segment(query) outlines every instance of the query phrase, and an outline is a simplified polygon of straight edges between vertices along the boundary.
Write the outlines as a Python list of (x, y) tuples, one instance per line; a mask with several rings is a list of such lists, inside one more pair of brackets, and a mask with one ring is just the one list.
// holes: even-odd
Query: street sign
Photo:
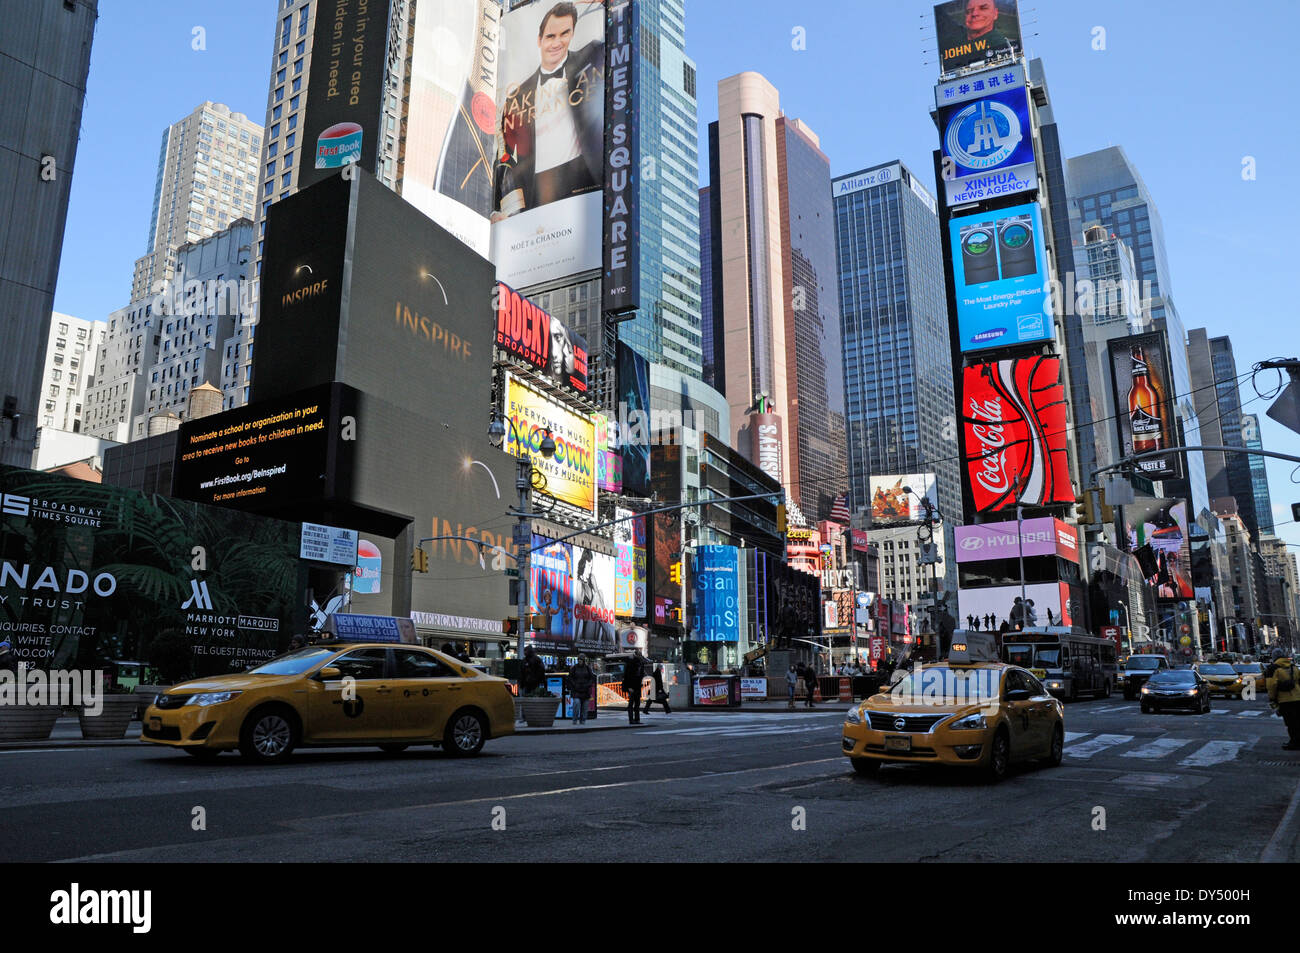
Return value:
[(504, 575), (509, 578), (519, 578), (519, 570), (514, 567), (508, 567), (504, 569)]
[(868, 594), (865, 592), (858, 592), (856, 595), (856, 603), (859, 608), (866, 608), (868, 605)]
[(526, 523), (517, 523), (513, 529), (513, 541), (517, 547), (521, 547), (526, 549), (531, 547), (531, 526)]

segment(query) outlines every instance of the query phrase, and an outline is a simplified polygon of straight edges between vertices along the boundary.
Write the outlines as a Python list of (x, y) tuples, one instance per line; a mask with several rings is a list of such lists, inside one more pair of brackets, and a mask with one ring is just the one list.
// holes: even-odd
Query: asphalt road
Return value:
[(655, 713), (637, 730), (507, 738), (491, 742), (477, 759), (457, 760), (434, 749), (413, 749), (393, 757), (374, 750), (301, 751), (283, 767), (255, 767), (230, 754), (210, 764), (150, 746), (0, 751), (0, 861), (361, 861), (626, 860), (781, 861), (1229, 861), (1294, 860), (1300, 811), (1290, 808), (1300, 782), (1300, 753), (1280, 751), (1285, 729), (1262, 702), (1216, 701), (1211, 715), (1139, 715), (1137, 703), (1115, 698), (1066, 705), (1066, 761), (1058, 768), (1020, 767), (1002, 784), (990, 786), (968, 772), (891, 766), (872, 779), (856, 777), (839, 748), (841, 714)]

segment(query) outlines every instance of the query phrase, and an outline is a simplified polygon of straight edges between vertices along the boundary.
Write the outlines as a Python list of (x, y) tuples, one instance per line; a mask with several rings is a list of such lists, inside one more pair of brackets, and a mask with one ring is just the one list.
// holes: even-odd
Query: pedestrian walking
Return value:
[(640, 708), (643, 671), (643, 659), (638, 648), (629, 659), (625, 667), (622, 679), (621, 686), (627, 697), (627, 711), (630, 724), (640, 724)]
[(595, 683), (595, 675), (588, 663), (585, 656), (580, 656), (578, 661), (569, 672), (569, 680), (570, 690), (574, 700), (574, 711), (573, 722), (577, 724), (585, 724), (589, 699)]
[(652, 697), (645, 700), (644, 713), (649, 714), (652, 704), (657, 703), (661, 704), (665, 714), (671, 714), (668, 694), (665, 689), (663, 679), (663, 667), (661, 663), (656, 663), (652, 675), (654, 684)]
[(799, 675), (794, 664), (790, 663), (786, 676), (788, 695), (788, 710), (794, 710), (795, 706), (794, 702), (796, 689), (799, 679)]
[(817, 675), (815, 666), (809, 665), (805, 668), (804, 677), (807, 695), (806, 702), (806, 707), (811, 708), (815, 707), (814, 702)]
[(1273, 649), (1271, 662), (1265, 673), (1268, 696), (1271, 708), (1283, 718), (1288, 734), (1288, 742), (1282, 746), (1284, 750), (1300, 750), (1300, 683), (1297, 679), (1295, 660), (1281, 647)]

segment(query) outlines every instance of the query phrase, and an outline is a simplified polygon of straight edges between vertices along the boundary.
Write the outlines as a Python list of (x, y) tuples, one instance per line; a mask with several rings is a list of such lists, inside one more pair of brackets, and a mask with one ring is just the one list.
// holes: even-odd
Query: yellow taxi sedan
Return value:
[(972, 660), (965, 650), (956, 646), (947, 661), (914, 668), (888, 691), (877, 694), (849, 711), (843, 727), (842, 749), (859, 775), (874, 775), (883, 764), (938, 764), (982, 770), (991, 781), (1001, 780), (1015, 761), (1042, 760), (1055, 767), (1062, 762), (1064, 742), (1063, 706), (1028, 670), (1000, 662)]
[(386, 643), (335, 643), (312, 646), (279, 658), (244, 673), (205, 678), (178, 685), (159, 695), (144, 714), (141, 741), (184, 750), (195, 757), (209, 758), (237, 748), (249, 760), (268, 763), (285, 761), (297, 747), (376, 746), (393, 753), (412, 745), (435, 744), (452, 756), (476, 755), (488, 739), (514, 733), (515, 703), (506, 680), (482, 673), (452, 657), (421, 646)]
[(1211, 694), (1219, 694), (1229, 697), (1239, 696), (1243, 688), (1243, 677), (1232, 665), (1226, 662), (1216, 663), (1199, 663), (1193, 666), (1194, 670), (1199, 672), (1208, 684)]

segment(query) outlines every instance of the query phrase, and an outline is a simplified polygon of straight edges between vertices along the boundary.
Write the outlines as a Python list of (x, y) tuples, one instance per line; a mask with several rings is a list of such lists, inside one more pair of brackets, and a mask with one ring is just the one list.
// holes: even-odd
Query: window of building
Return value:
[(272, 118), (278, 120), (282, 118), (282, 112), (283, 108), (282, 105), (276, 105), (272, 111)]
[(296, 133), (291, 133), (285, 137), (285, 149), (292, 149), (296, 142)]
[(292, 152), (286, 152), (283, 158), (282, 163), (283, 167), (287, 169), (292, 166), (293, 154)]
[(296, 128), (298, 120), (298, 116), (296, 114), (290, 116), (288, 120), (286, 128), (291, 130)]
[(299, 92), (301, 88), (301, 78), (302, 77), (298, 76), (293, 79), (291, 86), (291, 91), (295, 93)]

